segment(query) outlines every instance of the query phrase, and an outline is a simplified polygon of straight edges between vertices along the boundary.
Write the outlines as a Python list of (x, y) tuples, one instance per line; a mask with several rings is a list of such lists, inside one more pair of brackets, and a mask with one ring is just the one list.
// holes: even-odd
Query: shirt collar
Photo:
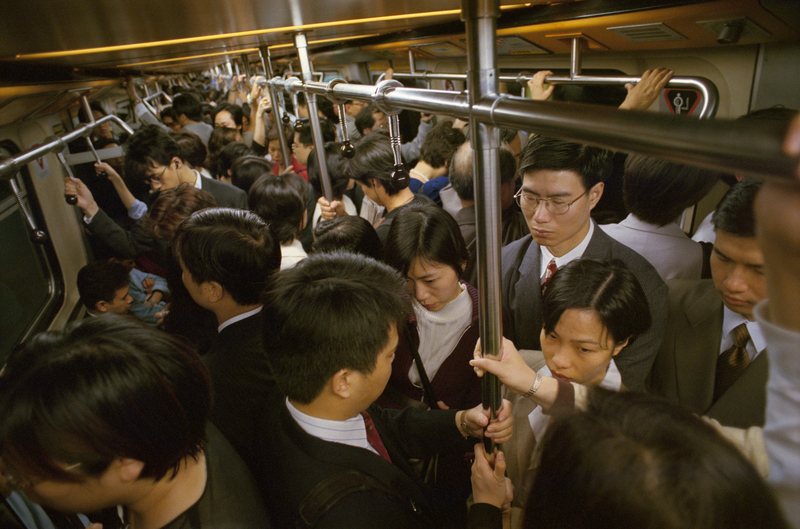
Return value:
[(544, 276), (547, 266), (552, 259), (555, 259), (556, 265), (559, 268), (574, 260), (579, 259), (583, 254), (588, 246), (594, 231), (594, 222), (590, 220), (589, 230), (583, 240), (574, 248), (561, 257), (554, 257), (550, 251), (544, 246), (540, 246), (541, 253), (540, 268), (540, 277)]
[(767, 344), (759, 323), (756, 321), (749, 321), (743, 316), (723, 306), (723, 311), (722, 336), (720, 348), (720, 353), (728, 349), (734, 343), (731, 334), (733, 329), (742, 323), (746, 324), (750, 339), (746, 347), (751, 361), (766, 348)]
[(296, 408), (287, 398), (285, 402), (287, 409), (295, 421), (305, 432), (314, 437), (331, 442), (335, 442), (369, 450), (378, 453), (369, 443), (367, 439), (365, 422), (363, 417), (359, 414), (349, 419), (342, 421), (323, 419), (307, 415)]
[(263, 305), (256, 308), (233, 317), (220, 324), (218, 327), (218, 332), (221, 332), (223, 329), (232, 324), (245, 319), (260, 312), (263, 308)]
[(202, 177), (201, 173), (196, 170), (192, 169), (192, 170), (196, 175), (195, 183), (195, 187), (202, 190)]

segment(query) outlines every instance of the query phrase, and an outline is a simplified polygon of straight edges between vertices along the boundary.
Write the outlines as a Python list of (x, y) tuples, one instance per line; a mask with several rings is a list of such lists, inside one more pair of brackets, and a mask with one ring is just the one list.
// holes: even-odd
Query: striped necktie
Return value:
[(750, 335), (744, 322), (733, 329), (732, 333), (733, 337), (733, 345), (719, 355), (717, 362), (714, 392), (714, 401), (716, 401), (738, 378), (750, 363), (750, 358), (746, 348)]
[(551, 259), (546, 268), (542, 284), (541, 285), (541, 291), (542, 295), (543, 295), (553, 275), (557, 271), (557, 267), (555, 259)]

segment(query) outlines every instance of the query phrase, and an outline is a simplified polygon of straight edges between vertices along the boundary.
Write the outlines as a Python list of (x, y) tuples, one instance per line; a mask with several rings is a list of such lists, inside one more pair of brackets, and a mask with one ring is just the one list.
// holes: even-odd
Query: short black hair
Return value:
[(255, 181), (260, 177), (265, 174), (271, 173), (273, 164), (265, 159), (261, 157), (253, 155), (244, 155), (235, 160), (231, 168), (231, 178), (232, 184), (248, 193)]
[(181, 158), (193, 168), (200, 169), (204, 168), (206, 159), (208, 154), (208, 150), (206, 146), (198, 135), (187, 131), (183, 130), (180, 132), (173, 132), (169, 133), (177, 142), (179, 146), (181, 154)]
[[(301, 123), (301, 128), (295, 131), (297, 132), (299, 142), (306, 146), (314, 146), (312, 129), (310, 121), (304, 119), (300, 121)], [(336, 140), (336, 132), (334, 124), (329, 120), (324, 118), (320, 118), (319, 122), (323, 138), (323, 143), (332, 142)]]
[(162, 126), (153, 124), (143, 126), (129, 138), (125, 145), (126, 154), (125, 159), (125, 173), (127, 177), (135, 178), (141, 180), (147, 180), (145, 173), (154, 163), (163, 166), (168, 166), (175, 157), (179, 158), (182, 162), (186, 160), (178, 143)]
[[(94, 116), (92, 116), (92, 120), (90, 120), (83, 105), (80, 105), (78, 112), (78, 118), (81, 123), (88, 123), (94, 119)], [(100, 113), (104, 117), (108, 115), (108, 114), (98, 102), (91, 102), (89, 106), (92, 111), (96, 111)]]
[(277, 175), (265, 174), (258, 178), (252, 185), (248, 194), (248, 200), (249, 208), (264, 220), (269, 226), (270, 231), (280, 244), (286, 245), (293, 241), (301, 229), (301, 225), (306, 213), (306, 206), (310, 195), (308, 183), (293, 172), (289, 172)]
[(318, 112), (321, 112), (330, 123), (334, 124), (338, 124), (339, 122), (338, 114), (334, 108), (332, 101), (326, 97), (317, 97), (316, 100)]
[(166, 108), (165, 108), (161, 111), (159, 115), (163, 123), (164, 118), (169, 117), (175, 122), (179, 121), (178, 120), (178, 117), (176, 113), (172, 107), (171, 106)]
[[(64, 482), (78, 482), (87, 476), (100, 476), (117, 457), (131, 458), (145, 463), (139, 478), (161, 479), (171, 470), (174, 476), (185, 458), (199, 456), (211, 405), (211, 387), (208, 373), (197, 353), (177, 339), (131, 318), (115, 315), (107, 315), (100, 318), (87, 318), (71, 324), (63, 331), (53, 331), (39, 334), (10, 356), (0, 381), (0, 455), (6, 464), (27, 474)], [(64, 464), (77, 466), (76, 470), (64, 469)]]
[(231, 116), (234, 123), (240, 128), (243, 124), (243, 117), (244, 113), (242, 107), (238, 105), (232, 104), (223, 104), (225, 105), (218, 106), (215, 111), (213, 117), (213, 123), (216, 128), (216, 115), (223, 111), (227, 111)]
[(544, 435), (541, 461), (527, 499), (524, 528), (554, 527), (577, 529), (609, 529), (623, 527), (656, 527), (664, 529), (748, 529), (754, 527), (789, 528), (769, 488), (741, 452), (712, 426), (688, 410), (657, 396), (638, 392), (617, 392), (595, 387), (590, 389), (586, 409), (554, 420)]
[(420, 149), (420, 159), (434, 168), (438, 168), (443, 167), (449, 161), (460, 145), (466, 141), (466, 137), (461, 130), (452, 128), (453, 121), (444, 121), (434, 126), (430, 131), (423, 142)]
[(93, 262), (80, 269), (77, 275), (77, 287), (81, 300), (88, 310), (95, 311), (98, 303), (102, 301), (109, 303), (113, 300), (116, 292), (129, 284), (129, 271), (123, 264), (106, 262)]
[(275, 275), (266, 295), (264, 309), (263, 344), (276, 378), (277, 385), (288, 397), (302, 404), (311, 403), (321, 392), (328, 381), (341, 369), (350, 369), (367, 374), (374, 370), (378, 355), (388, 342), (391, 325), (402, 325), (407, 317), (409, 306), (403, 292), (405, 281), (390, 267), (363, 255), (335, 252), (312, 254), (292, 268), (284, 270)]
[(370, 185), (370, 180), (375, 179), (382, 185), (388, 195), (395, 195), (402, 189), (396, 189), (392, 186), (391, 175), (394, 169), (394, 158), (389, 137), (384, 131), (376, 131), (363, 136), (355, 145), (355, 151), (353, 157), (347, 162), (346, 171), (349, 177), (366, 185)]
[(237, 304), (245, 306), (258, 303), (269, 278), (280, 266), (281, 253), (265, 222), (253, 213), (244, 210), (229, 208), (209, 208), (195, 213), (179, 225), (173, 241), (175, 252), (196, 283), (211, 281), (219, 283)]
[(343, 251), (361, 254), (381, 261), (383, 255), (383, 247), (375, 228), (365, 219), (359, 216), (351, 215), (333, 217), (333, 219), (320, 221), (313, 231), (314, 241), (311, 248), (312, 253)]
[(418, 204), (412, 203), (399, 209), (390, 226), (384, 248), (384, 261), (405, 276), (411, 267), (415, 258), (425, 262), (449, 265), (461, 278), (469, 255), (463, 236), (454, 218), (440, 207), (432, 204)]
[(377, 108), (373, 105), (369, 105), (362, 108), (358, 113), (355, 118), (355, 125), (359, 133), (363, 135), (365, 129), (374, 127), (375, 123), (373, 116), (373, 111)]
[(586, 192), (598, 183), (604, 181), (607, 173), (610, 168), (611, 154), (608, 150), (533, 134), (530, 138), (520, 154), (519, 172), (523, 176), (527, 173), (539, 170), (571, 171), (579, 175)]
[(215, 170), (217, 175), (219, 178), (228, 177), (228, 170), (232, 168), (237, 159), (249, 155), (254, 155), (253, 151), (242, 142), (233, 141), (224, 146), (219, 152), (217, 158), (217, 162)]
[(686, 208), (695, 204), (709, 192), (721, 176), (719, 172), (677, 163), (644, 155), (630, 154), (625, 161), (623, 183), (623, 196), (626, 208), (640, 220), (658, 226), (663, 226), (677, 219)]
[(184, 92), (173, 97), (172, 107), (177, 116), (185, 115), (189, 120), (199, 122), (203, 120), (203, 107), (201, 101), (193, 94), (188, 92)]
[[(348, 186), (350, 180), (345, 170), (346, 165), (341, 150), (342, 143), (329, 142), (325, 144), (324, 151), (328, 173), (332, 189), (334, 199), (341, 199)], [(323, 194), (318, 156), (314, 151), (309, 156), (307, 163), (307, 171), (309, 181), (316, 195), (322, 196)]]
[(760, 179), (750, 177), (738, 182), (726, 193), (718, 204), (712, 216), (712, 221), (715, 231), (721, 231), (734, 236), (751, 238), (756, 236), (755, 226), (754, 203), (757, 194), (762, 184)]
[(543, 296), (542, 307), (544, 332), (548, 334), (554, 330), (564, 312), (569, 309), (589, 309), (594, 310), (615, 344), (628, 340), (628, 347), (640, 335), (647, 331), (651, 324), (651, 316), (646, 295), (635, 275), (631, 272), (621, 260), (610, 260), (578, 259), (559, 268), (553, 276)]

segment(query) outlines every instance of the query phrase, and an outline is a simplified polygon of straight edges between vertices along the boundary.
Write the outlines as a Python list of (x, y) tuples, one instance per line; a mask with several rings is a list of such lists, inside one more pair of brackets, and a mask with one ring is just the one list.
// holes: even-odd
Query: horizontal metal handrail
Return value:
[(167, 102), (171, 104), (172, 102), (172, 97), (162, 91), (159, 91), (155, 93), (144, 98), (143, 99), (144, 101), (148, 101), (148, 102), (157, 98), (160, 96), (163, 96)]
[[(674, 88), (687, 88), (699, 91), (702, 96), (702, 101), (700, 111), (698, 115), (701, 119), (707, 119), (715, 116), (718, 108), (719, 96), (717, 87), (711, 80), (701, 77), (674, 77), (668, 82), (667, 87)], [(573, 76), (547, 76), (545, 82), (552, 84), (592, 85), (624, 85), (628, 83), (636, 84), (641, 81), (641, 77), (631, 76), (595, 76), (578, 74)], [(410, 79), (427, 81), (434, 80), (453, 80), (466, 81), (466, 74), (441, 74), (426, 72), (404, 73), (393, 72), (393, 77), (399, 79)], [(515, 82), (523, 84), (534, 77), (529, 75), (520, 74), (516, 76), (499, 76), (500, 82)]]
[(109, 114), (91, 123), (87, 123), (64, 135), (59, 137), (49, 137), (44, 144), (36, 147), (0, 162), (0, 178), (8, 179), (13, 177), (20, 168), (29, 163), (47, 154), (51, 153), (60, 152), (67, 147), (67, 143), (79, 138), (89, 136), (94, 128), (98, 125), (108, 121), (113, 121), (123, 128), (128, 134), (133, 134), (133, 129), (119, 117), (113, 114)]
[(542, 102), (504, 94), (481, 99), (470, 109), (465, 92), (399, 87), (378, 92), (377, 86), (305, 82), (295, 79), (271, 81), (277, 88), (308, 92), (343, 100), (351, 99), (380, 104), (393, 108), (443, 114), (463, 119), (473, 118), (496, 126), (533, 131), (561, 139), (612, 149), (651, 155), (682, 163), (702, 166), (722, 171), (784, 178), (793, 174), (797, 161), (783, 154), (781, 147), (785, 127), (778, 124), (715, 119), (699, 120), (683, 116), (641, 111), (615, 109), (596, 105), (556, 102)]

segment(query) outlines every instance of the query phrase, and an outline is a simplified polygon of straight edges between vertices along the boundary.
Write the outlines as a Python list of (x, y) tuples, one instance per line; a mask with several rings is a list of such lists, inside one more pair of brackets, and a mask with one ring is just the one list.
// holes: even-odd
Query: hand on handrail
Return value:
[(656, 99), (672, 77), (674, 71), (661, 67), (653, 70), (647, 70), (643, 73), (639, 82), (635, 84), (628, 82), (625, 86), (628, 91), (627, 96), (619, 108), (622, 109), (646, 110)]
[(539, 71), (531, 78), (526, 82), (531, 92), (531, 100), (544, 101), (550, 98), (553, 92), (555, 85), (551, 84), (545, 88), (545, 84), (546, 77), (553, 75), (553, 72), (549, 70), (545, 70)]

